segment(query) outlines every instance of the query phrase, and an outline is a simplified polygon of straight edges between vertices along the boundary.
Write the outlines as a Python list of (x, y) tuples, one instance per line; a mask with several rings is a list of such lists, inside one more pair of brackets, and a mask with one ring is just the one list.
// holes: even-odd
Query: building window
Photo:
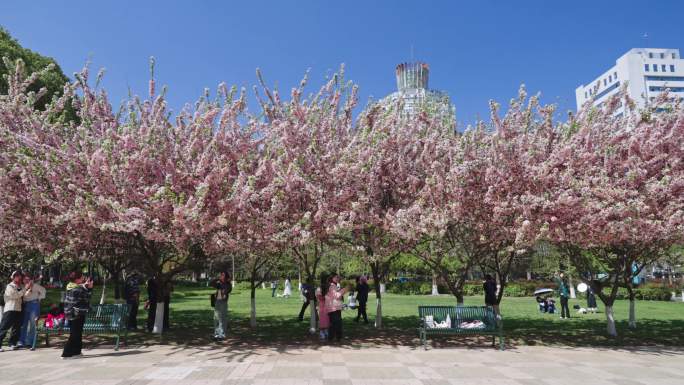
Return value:
[(670, 65), (670, 72), (675, 72), (675, 67), (674, 65)]
[(612, 75), (609, 75), (609, 79), (608, 77), (610, 83), (611, 81), (612, 83)]
[(656, 86), (650, 86), (648, 91), (655, 92), (662, 92), (666, 90), (670, 90), (672, 92), (684, 92), (684, 87), (674, 87)]
[(657, 64), (654, 64), (653, 66), (653, 70), (654, 72), (658, 72), (658, 68)]
[(684, 77), (680, 76), (645, 76), (645, 79), (649, 81), (684, 81)]
[(667, 72), (666, 65), (664, 64), (662, 64), (661, 67), (662, 72)]
[(664, 53), (660, 53), (660, 58), (663, 59), (664, 59), (665, 55)]
[(603, 81), (603, 85), (606, 86), (607, 85), (607, 81), (604, 77)]
[(649, 53), (649, 58), (653, 59), (651, 58), (653, 58), (653, 53)]
[(676, 59), (676, 57), (675, 53), (672, 53), (672, 59)]
[(644, 67), (646, 72), (649, 72), (649, 64), (645, 64)]
[(614, 72), (614, 77), (617, 81), (618, 77), (617, 72)]
[(584, 95), (586, 100), (588, 98), (588, 94), (585, 90), (585, 92)]

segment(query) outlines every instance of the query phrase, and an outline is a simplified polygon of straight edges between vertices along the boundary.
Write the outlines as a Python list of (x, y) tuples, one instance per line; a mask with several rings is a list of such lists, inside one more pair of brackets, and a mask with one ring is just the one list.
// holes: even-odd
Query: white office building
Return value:
[[(640, 48), (634, 48), (619, 58), (614, 66), (587, 84), (579, 86), (576, 90), (576, 100), (578, 111), (587, 101), (592, 101), (593, 105), (598, 106), (620, 91), (623, 86), (627, 84), (627, 93), (636, 103), (639, 108), (643, 108), (653, 101), (659, 94), (668, 89), (673, 97), (684, 98), (684, 60), (682, 60), (678, 49)], [(622, 113), (619, 109), (616, 113)]]

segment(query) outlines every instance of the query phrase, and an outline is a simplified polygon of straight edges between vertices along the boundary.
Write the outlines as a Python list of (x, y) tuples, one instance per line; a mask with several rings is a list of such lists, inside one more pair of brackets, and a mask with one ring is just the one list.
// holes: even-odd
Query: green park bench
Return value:
[[(115, 350), (119, 349), (120, 336), (123, 334), (125, 340), (128, 331), (127, 327), (129, 312), (129, 305), (125, 304), (106, 304), (102, 305), (93, 305), (86, 316), (83, 330), (83, 334), (101, 334), (116, 335), (116, 341)], [(68, 334), (70, 331), (68, 326), (64, 326), (59, 328), (47, 328), (44, 324), (38, 327), (32, 345), (32, 351), (36, 346), (38, 333), (45, 333), (46, 342), (46, 346), (49, 346), (49, 334)]]
[[(418, 310), (420, 319), (419, 334), (424, 348), (427, 349), (427, 339), (428, 335), (492, 335), (492, 346), (496, 346), (496, 337), (499, 337), (500, 350), (504, 350), (503, 326), (501, 320), (497, 318), (493, 308), (480, 306), (419, 306)], [(432, 327), (426, 323), (426, 317), (431, 316), (435, 324), (446, 321), (448, 315), (451, 321), (451, 328)], [(472, 328), (468, 326), (477, 326)]]

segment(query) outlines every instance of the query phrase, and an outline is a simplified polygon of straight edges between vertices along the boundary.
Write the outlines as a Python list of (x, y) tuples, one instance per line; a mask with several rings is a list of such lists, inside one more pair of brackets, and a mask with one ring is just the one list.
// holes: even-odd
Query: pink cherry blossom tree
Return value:
[[(608, 335), (617, 336), (613, 307), (619, 286), (626, 285), (630, 291), (634, 264), (638, 271), (658, 258), (682, 237), (684, 206), (683, 154), (684, 116), (681, 107), (675, 105), (653, 114), (636, 110), (629, 99), (616, 97), (601, 108), (586, 107), (566, 125), (568, 139), (556, 149), (539, 173), (548, 187), (545, 208), (544, 235), (557, 244), (579, 271), (585, 273), (583, 278), (605, 305)], [(636, 327), (634, 295), (630, 295), (630, 325)], [(622, 117), (616, 117), (616, 111), (621, 105), (625, 106)]]

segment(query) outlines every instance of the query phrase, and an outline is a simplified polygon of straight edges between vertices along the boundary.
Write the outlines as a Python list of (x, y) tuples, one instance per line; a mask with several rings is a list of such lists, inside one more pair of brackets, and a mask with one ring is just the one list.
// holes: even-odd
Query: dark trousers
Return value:
[(367, 325), (368, 319), (366, 311), (367, 306), (367, 302), (365, 301), (359, 301), (358, 307), (357, 310), (357, 314), (356, 321), (358, 322), (361, 317), (363, 317), (364, 321)]
[(276, 292), (277, 288), (273, 287), (275, 288), (272, 288), (272, 297), (275, 297)]
[(328, 313), (330, 321), (330, 325), (328, 337), (328, 340), (332, 341), (334, 339), (340, 341), (342, 337), (342, 319), (341, 310)]
[(136, 329), (137, 327), (137, 319), (139, 303), (137, 300), (133, 299), (129, 300), (127, 300), (127, 303), (130, 307), (130, 309), (128, 321), (128, 326), (127, 324), (128, 329)]
[(146, 325), (148, 332), (152, 332), (153, 330), (155, 321), (157, 304), (156, 302), (150, 302), (149, 304)]
[(301, 308), (298, 318), (301, 322), (303, 320), (304, 314), (306, 310), (310, 303), (310, 299), (306, 299)]
[(564, 296), (560, 296), (561, 306), (561, 318), (570, 318), (570, 313), (568, 303), (568, 297)]
[(80, 355), (82, 352), (82, 335), (85, 318), (85, 316), (80, 316), (69, 321), (70, 335), (65, 345), (63, 350), (62, 357), (70, 357), (76, 355)]
[(23, 315), (21, 311), (8, 311), (4, 312), (0, 326), (0, 348), (5, 337), (7, 333), (10, 329), (12, 330), (9, 339), (9, 345), (14, 346), (18, 343)]

